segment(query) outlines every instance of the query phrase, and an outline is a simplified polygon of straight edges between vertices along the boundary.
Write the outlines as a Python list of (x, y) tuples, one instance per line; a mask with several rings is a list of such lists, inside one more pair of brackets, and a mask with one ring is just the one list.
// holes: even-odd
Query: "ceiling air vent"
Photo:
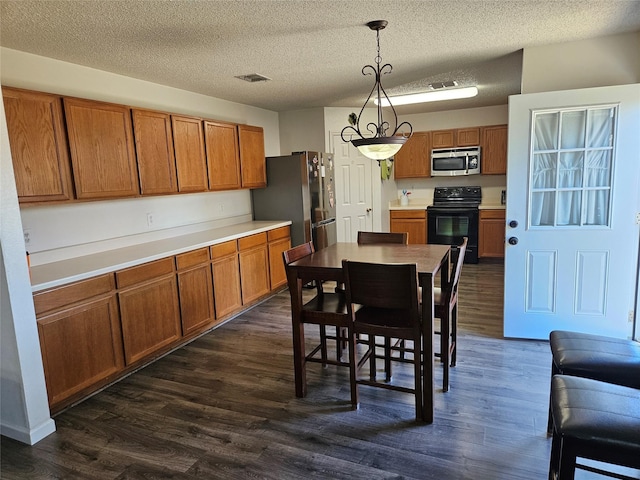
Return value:
[(238, 76), (234, 77), (251, 83), (268, 81), (272, 80), (271, 79), (265, 76), (256, 73), (251, 74), (242, 75)]
[(454, 87), (458, 85), (458, 81), (447, 81), (443, 82), (435, 82), (428, 85), (433, 89), (437, 89)]

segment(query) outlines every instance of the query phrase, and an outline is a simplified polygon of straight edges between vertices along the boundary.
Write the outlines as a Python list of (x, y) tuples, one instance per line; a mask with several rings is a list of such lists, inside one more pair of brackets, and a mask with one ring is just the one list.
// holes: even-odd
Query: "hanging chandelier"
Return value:
[[(377, 55), (375, 59), (376, 65), (365, 65), (362, 69), (362, 75), (375, 75), (375, 83), (358, 116), (352, 113), (349, 117), (350, 125), (344, 128), (341, 133), (342, 140), (346, 142), (350, 141), (362, 154), (371, 159), (379, 161), (388, 159), (397, 153), (412, 134), (412, 125), (407, 122), (398, 123), (397, 114), (386, 93), (381, 83), (381, 74), (392, 73), (392, 66), (388, 64), (381, 65), (382, 61), (380, 54), (380, 30), (384, 29), (388, 23), (385, 19), (366, 23), (370, 29), (376, 31), (377, 43)], [(371, 136), (366, 138), (362, 133), (360, 123), (364, 110), (372, 95), (377, 105), (377, 123), (370, 122), (366, 124), (366, 130)], [(384, 97), (386, 105), (390, 106), (393, 116), (393, 124), (395, 128), (388, 134), (392, 125), (384, 118), (382, 108)], [(401, 126), (408, 130), (407, 136), (401, 131)], [(360, 138), (353, 139), (354, 134)]]

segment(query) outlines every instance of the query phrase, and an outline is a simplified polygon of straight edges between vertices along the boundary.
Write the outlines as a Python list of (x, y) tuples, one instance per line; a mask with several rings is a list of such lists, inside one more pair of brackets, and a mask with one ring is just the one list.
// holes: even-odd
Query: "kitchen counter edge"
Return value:
[(286, 226), (291, 225), (292, 221), (253, 221), (224, 227), (200, 231), (174, 237), (124, 247), (93, 254), (31, 267), (30, 271), (32, 288), (33, 293), (101, 275), (187, 252)]

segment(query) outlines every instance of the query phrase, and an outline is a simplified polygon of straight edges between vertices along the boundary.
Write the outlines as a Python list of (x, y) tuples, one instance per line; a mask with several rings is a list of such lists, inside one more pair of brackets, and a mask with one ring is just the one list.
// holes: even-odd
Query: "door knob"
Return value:
[(518, 222), (516, 220), (512, 220), (509, 222), (509, 226), (512, 228), (516, 228), (518, 226)]
[(516, 237), (511, 237), (508, 239), (508, 243), (511, 245), (516, 245), (518, 242), (518, 238)]
[(372, 210), (372, 208), (367, 208), (366, 211), (368, 213), (370, 213)]

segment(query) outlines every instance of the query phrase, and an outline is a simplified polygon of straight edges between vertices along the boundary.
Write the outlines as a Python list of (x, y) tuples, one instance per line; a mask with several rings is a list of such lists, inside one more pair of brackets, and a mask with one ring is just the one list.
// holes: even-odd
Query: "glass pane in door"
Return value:
[(534, 127), (534, 151), (549, 150), (553, 150), (557, 148), (558, 130), (558, 115), (557, 111), (552, 113), (544, 113), (536, 115)]
[(581, 110), (579, 111), (572, 111), (562, 112), (561, 135), (561, 149), (583, 148), (585, 144), (586, 120), (586, 111)]

